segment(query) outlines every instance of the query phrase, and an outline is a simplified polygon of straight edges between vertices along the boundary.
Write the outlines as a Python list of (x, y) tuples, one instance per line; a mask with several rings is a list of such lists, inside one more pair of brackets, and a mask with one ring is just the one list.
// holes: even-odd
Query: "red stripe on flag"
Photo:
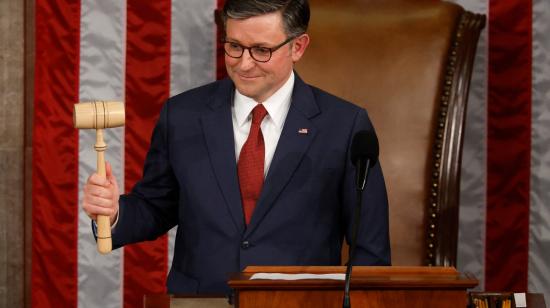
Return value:
[(78, 203), (78, 132), (73, 126), (72, 116), (73, 106), (78, 100), (79, 72), (80, 6), (79, 2), (58, 0), (59, 1), (36, 1), (36, 33), (41, 34), (36, 36), (35, 86), (33, 145), (32, 180), (32, 238), (32, 271), (31, 275), (32, 293), (32, 306), (57, 307), (77, 307), (77, 261)]
[[(224, 36), (224, 29), (222, 25), (216, 24), (216, 32), (217, 36), (216, 43), (216, 78), (217, 80), (225, 78), (227, 76), (227, 72), (225, 67), (224, 54), (223, 44), (221, 42)], [(217, 0), (217, 7), (221, 15), (225, 0)]]
[[(157, 0), (155, 1), (128, 1), (127, 6), (127, 43), (126, 66), (126, 118), (125, 141), (125, 188), (128, 192), (140, 178), (146, 153), (149, 147), (151, 134), (162, 105), (169, 95), (170, 85), (170, 40), (171, 0)], [(167, 248), (167, 236), (165, 235), (153, 242), (146, 242), (125, 247), (124, 254), (124, 307), (143, 307), (142, 300), (144, 294), (159, 293), (165, 293), (165, 284), (168, 265)]]
[(486, 291), (510, 291), (523, 292), (527, 291), (528, 256), (530, 191), (531, 89), (531, 52), (532, 4), (530, 0), (489, 1), (489, 46), (488, 99), (487, 208), (485, 270)]

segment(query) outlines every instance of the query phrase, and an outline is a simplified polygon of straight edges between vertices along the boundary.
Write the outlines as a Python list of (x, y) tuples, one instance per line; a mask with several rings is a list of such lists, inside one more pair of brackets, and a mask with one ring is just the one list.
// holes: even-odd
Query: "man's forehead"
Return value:
[(261, 41), (270, 42), (274, 39), (278, 39), (286, 37), (282, 20), (282, 16), (279, 12), (275, 12), (242, 19), (227, 18), (225, 33), (227, 39), (242, 40), (253, 40), (257, 43), (261, 43)]

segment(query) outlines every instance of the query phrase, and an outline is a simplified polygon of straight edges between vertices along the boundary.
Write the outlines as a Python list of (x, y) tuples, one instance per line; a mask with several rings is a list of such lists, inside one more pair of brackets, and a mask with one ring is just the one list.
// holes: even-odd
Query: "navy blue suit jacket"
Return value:
[[(121, 196), (118, 224), (113, 232), (113, 246), (118, 247), (131, 243), (155, 239), (173, 227), (178, 226), (172, 267), (166, 282), (169, 293), (219, 293), (228, 291), (227, 280), (230, 274), (241, 270), (248, 265), (339, 265), (343, 238), (350, 238), (353, 207), (355, 203), (354, 169), (349, 158), (350, 143), (356, 131), (373, 129), (365, 110), (306, 84), (296, 76), (289, 112), (258, 202), (249, 225), (245, 226), (241, 203), (236, 163), (231, 108), (235, 87), (231, 80), (225, 79), (180, 94), (168, 100), (162, 110), (153, 134), (144, 169), (143, 177), (128, 195)], [(359, 238), (354, 264), (373, 265), (390, 265), (387, 195), (381, 169), (378, 163), (371, 170), (364, 195)]]

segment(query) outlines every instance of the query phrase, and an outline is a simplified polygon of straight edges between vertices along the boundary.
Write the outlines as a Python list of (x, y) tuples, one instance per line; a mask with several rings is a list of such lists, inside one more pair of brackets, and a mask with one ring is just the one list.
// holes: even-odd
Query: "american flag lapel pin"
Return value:
[(306, 128), (301, 128), (298, 130), (298, 134), (300, 134), (304, 135), (308, 134), (308, 129)]

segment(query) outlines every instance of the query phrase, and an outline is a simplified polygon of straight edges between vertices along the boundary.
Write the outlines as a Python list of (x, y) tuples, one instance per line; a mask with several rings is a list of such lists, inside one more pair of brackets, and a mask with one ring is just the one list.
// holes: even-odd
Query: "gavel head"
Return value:
[(76, 128), (87, 129), (99, 129), (123, 126), (125, 122), (125, 111), (123, 102), (109, 101), (95, 101), (91, 102), (81, 102), (74, 105), (73, 121)]

